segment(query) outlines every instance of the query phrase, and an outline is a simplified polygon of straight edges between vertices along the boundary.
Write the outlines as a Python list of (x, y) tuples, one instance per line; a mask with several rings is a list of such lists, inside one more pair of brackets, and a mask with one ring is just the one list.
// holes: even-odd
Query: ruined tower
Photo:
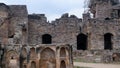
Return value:
[(117, 5), (118, 3), (119, 5), (119, 0), (89, 0), (89, 7), (92, 14), (93, 12), (94, 18), (103, 19), (108, 18), (112, 18), (113, 12), (112, 8), (113, 10), (113, 6)]

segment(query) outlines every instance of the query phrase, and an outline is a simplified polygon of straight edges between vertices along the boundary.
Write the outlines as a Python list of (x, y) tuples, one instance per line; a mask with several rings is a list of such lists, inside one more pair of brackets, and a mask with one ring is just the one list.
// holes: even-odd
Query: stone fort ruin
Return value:
[[(84, 13), (83, 15), (83, 19), (79, 18), (74, 15), (64, 14), (60, 18), (53, 21), (51, 23), (47, 22), (47, 19), (44, 14), (28, 14), (27, 9), (25, 5), (7, 5), (3, 3), (0, 3), (0, 66), (3, 68), (73, 68), (72, 55), (74, 58), (78, 58), (88, 62), (120, 62), (120, 4), (119, 0), (88, 0), (88, 8), (89, 8), (88, 12)], [(91, 16), (92, 13), (92, 18)]]
[[(53, 43), (53, 36), (51, 35), (54, 30), (54, 25), (51, 24), (46, 21), (46, 16), (45, 18), (44, 14), (32, 15), (28, 15), (26, 6), (24, 5), (5, 5), (4, 3), (0, 3), (0, 68), (73, 68), (72, 53), (72, 48), (69, 44), (61, 43)], [(45, 30), (47, 32), (44, 32)], [(41, 32), (42, 30), (43, 32)]]

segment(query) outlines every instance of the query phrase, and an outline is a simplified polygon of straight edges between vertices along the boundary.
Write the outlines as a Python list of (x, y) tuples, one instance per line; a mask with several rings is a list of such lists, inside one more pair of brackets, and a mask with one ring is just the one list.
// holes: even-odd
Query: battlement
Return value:
[(68, 16), (70, 15), (67, 13), (64, 14), (60, 17), (63, 18), (77, 18), (77, 16), (73, 15)]
[(47, 20), (47, 17), (46, 19), (45, 14), (29, 14), (28, 17), (28, 19), (41, 20)]
[(28, 15), (28, 13), (26, 5), (9, 5), (10, 10), (13, 17), (27, 17)]
[(8, 10), (9, 8), (6, 4), (2, 3), (0, 3), (0, 6), (3, 6), (7, 8)]

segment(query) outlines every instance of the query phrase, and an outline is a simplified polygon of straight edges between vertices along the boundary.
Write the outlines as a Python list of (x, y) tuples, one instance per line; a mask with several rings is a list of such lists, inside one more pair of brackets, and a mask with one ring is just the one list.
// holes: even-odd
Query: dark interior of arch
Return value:
[(106, 50), (107, 49), (111, 50), (112, 48), (112, 43), (111, 39), (113, 35), (109, 33), (108, 33), (104, 35), (104, 49)]
[(61, 63), (60, 68), (66, 68), (66, 66), (65, 61), (61, 61)]
[(87, 50), (87, 36), (83, 34), (79, 34), (77, 37), (77, 50)]
[(36, 63), (35, 62), (31, 62), (31, 68), (36, 68)]
[(23, 67), (23, 68), (27, 68), (25, 64)]
[(42, 37), (42, 44), (51, 44), (52, 42), (52, 40), (51, 37), (52, 39), (51, 35), (47, 34), (44, 34)]

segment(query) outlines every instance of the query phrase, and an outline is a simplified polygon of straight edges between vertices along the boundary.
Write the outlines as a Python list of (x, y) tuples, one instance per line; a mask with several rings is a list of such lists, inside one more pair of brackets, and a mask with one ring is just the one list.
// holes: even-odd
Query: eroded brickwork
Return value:
[[(117, 0), (90, 0), (88, 6), (90, 10), (86, 13), (83, 14), (83, 19), (79, 18), (74, 15), (70, 15), (66, 13), (61, 16), (60, 18), (53, 21), (51, 23), (47, 21), (47, 16), (46, 18), (44, 14), (28, 14), (27, 9), (25, 5), (6, 5), (2, 3), (0, 5), (0, 41), (1, 47), (0, 45), (1, 53), (1, 63), (4, 68), (15, 68), (23, 68), (21, 67), (27, 68), (31, 68), (29, 67), (36, 68), (40, 68), (38, 67), (47, 68), (64, 68), (64, 67), (68, 68), (72, 67), (72, 60), (71, 56), (75, 56), (73, 57), (75, 58), (79, 58), (85, 61), (90, 62), (119, 62), (120, 60), (120, 43), (119, 45), (120, 39), (120, 14), (119, 1)], [(73, 50), (73, 55), (72, 55), (71, 48), (68, 46), (62, 46), (63, 43), (63, 45), (67, 44), (71, 45)], [(93, 17), (91, 17), (91, 14), (93, 14)], [(9, 65), (4, 65), (7, 63)]]

